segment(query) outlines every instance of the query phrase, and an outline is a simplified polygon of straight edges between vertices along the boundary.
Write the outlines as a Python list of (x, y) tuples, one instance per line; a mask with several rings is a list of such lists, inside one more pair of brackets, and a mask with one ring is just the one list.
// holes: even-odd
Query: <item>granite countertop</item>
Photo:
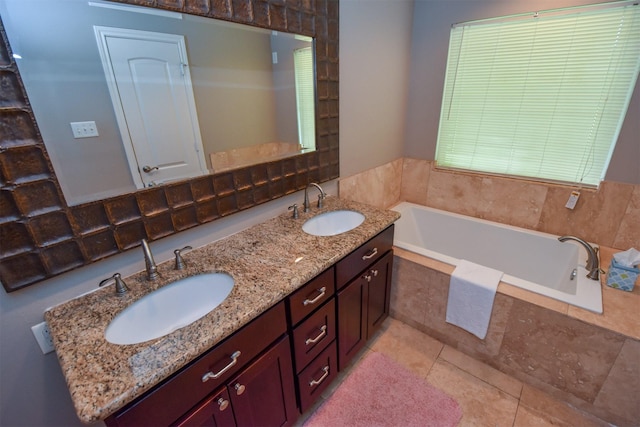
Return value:
[[(45, 312), (45, 318), (51, 332), (57, 355), (77, 413), (81, 421), (89, 423), (104, 419), (160, 382), (227, 337), (390, 225), (400, 217), (399, 213), (327, 196), (324, 209), (313, 208), (309, 213), (300, 212), (300, 219), (292, 219), (290, 211), (223, 239), (185, 253), (187, 268), (181, 271), (173, 270), (173, 259), (158, 265), (160, 278), (153, 282), (146, 281), (144, 271), (125, 278), (130, 291), (119, 297), (111, 285), (56, 306)], [(226, 272), (235, 279), (235, 287), (223, 303), (198, 321), (160, 338), (135, 345), (114, 345), (105, 340), (104, 331), (112, 319), (125, 308), (148, 293), (178, 279), (205, 272)], [(359, 227), (337, 236), (321, 237), (305, 234), (300, 226), (316, 214), (340, 209), (351, 209), (365, 214), (365, 220)]]

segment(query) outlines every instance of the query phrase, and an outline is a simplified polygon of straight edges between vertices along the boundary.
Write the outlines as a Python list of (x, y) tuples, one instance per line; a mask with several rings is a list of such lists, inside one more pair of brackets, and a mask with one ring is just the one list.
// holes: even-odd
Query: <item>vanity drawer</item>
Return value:
[(335, 268), (331, 267), (310, 281), (290, 296), (288, 298), (289, 306), (291, 317), (291, 324), (295, 325), (333, 296), (335, 292), (334, 269)]
[[(148, 426), (169, 425), (192, 408), (194, 402), (199, 402), (223, 384), (279, 337), (286, 333), (286, 314), (284, 304), (279, 303), (241, 329), (148, 393), (139, 400), (134, 402), (106, 420), (107, 426)], [(216, 378), (206, 378), (207, 373), (220, 375)]]
[(337, 358), (336, 343), (334, 340), (313, 362), (299, 374), (297, 378), (300, 396), (301, 412), (304, 413), (319, 398), (321, 394), (331, 383), (336, 377), (338, 373), (337, 364)]
[(336, 264), (336, 284), (338, 291), (357, 276), (365, 269), (374, 262), (383, 256), (388, 250), (392, 249), (394, 234), (394, 225), (392, 225), (368, 241)]
[(312, 360), (331, 342), (335, 340), (336, 335), (335, 312), (335, 301), (332, 299), (293, 330), (293, 342), (296, 367), (296, 371), (299, 372)]

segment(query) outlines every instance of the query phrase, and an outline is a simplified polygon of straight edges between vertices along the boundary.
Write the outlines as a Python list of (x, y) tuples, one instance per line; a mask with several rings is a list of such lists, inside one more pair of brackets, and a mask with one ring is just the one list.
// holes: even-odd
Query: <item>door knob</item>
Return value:
[(159, 168), (158, 166), (150, 167), (152, 166), (144, 165), (142, 169), (144, 173), (149, 173), (155, 170), (158, 170)]

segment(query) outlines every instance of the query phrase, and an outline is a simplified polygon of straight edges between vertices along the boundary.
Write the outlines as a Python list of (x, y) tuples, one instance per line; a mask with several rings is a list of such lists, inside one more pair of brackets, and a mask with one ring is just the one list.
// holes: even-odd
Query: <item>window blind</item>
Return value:
[(311, 47), (308, 47), (294, 50), (294, 61), (298, 125), (299, 141), (302, 148), (307, 149), (315, 149), (315, 78), (312, 49)]
[(604, 176), (640, 70), (640, 7), (630, 2), (619, 2), (615, 7), (583, 7), (522, 17), (466, 23), (452, 26), (435, 162), (439, 166), (597, 186)]

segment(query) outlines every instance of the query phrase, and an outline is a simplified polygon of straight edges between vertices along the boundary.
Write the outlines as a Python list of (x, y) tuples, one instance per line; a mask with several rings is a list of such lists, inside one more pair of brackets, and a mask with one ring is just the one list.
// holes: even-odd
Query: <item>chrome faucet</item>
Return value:
[(155, 262), (151, 251), (148, 243), (146, 239), (142, 239), (142, 245), (145, 262), (147, 276), (147, 280), (153, 281), (159, 277), (159, 275), (157, 270), (157, 266)]
[(598, 254), (598, 248), (591, 245), (585, 241), (577, 237), (568, 235), (566, 236), (562, 236), (557, 239), (561, 242), (564, 242), (568, 240), (572, 240), (577, 242), (581, 244), (586, 250), (588, 254), (586, 269), (590, 271), (586, 276), (593, 280), (599, 280), (599, 271), (600, 273)]
[(309, 183), (305, 189), (304, 202), (303, 204), (304, 208), (304, 212), (309, 212), (310, 208), (310, 204), (308, 195), (308, 191), (309, 187), (313, 186), (317, 188), (318, 189), (320, 193), (318, 197), (318, 201), (317, 205), (318, 209), (323, 207), (323, 201), (326, 196), (325, 192), (323, 190), (318, 183)]

